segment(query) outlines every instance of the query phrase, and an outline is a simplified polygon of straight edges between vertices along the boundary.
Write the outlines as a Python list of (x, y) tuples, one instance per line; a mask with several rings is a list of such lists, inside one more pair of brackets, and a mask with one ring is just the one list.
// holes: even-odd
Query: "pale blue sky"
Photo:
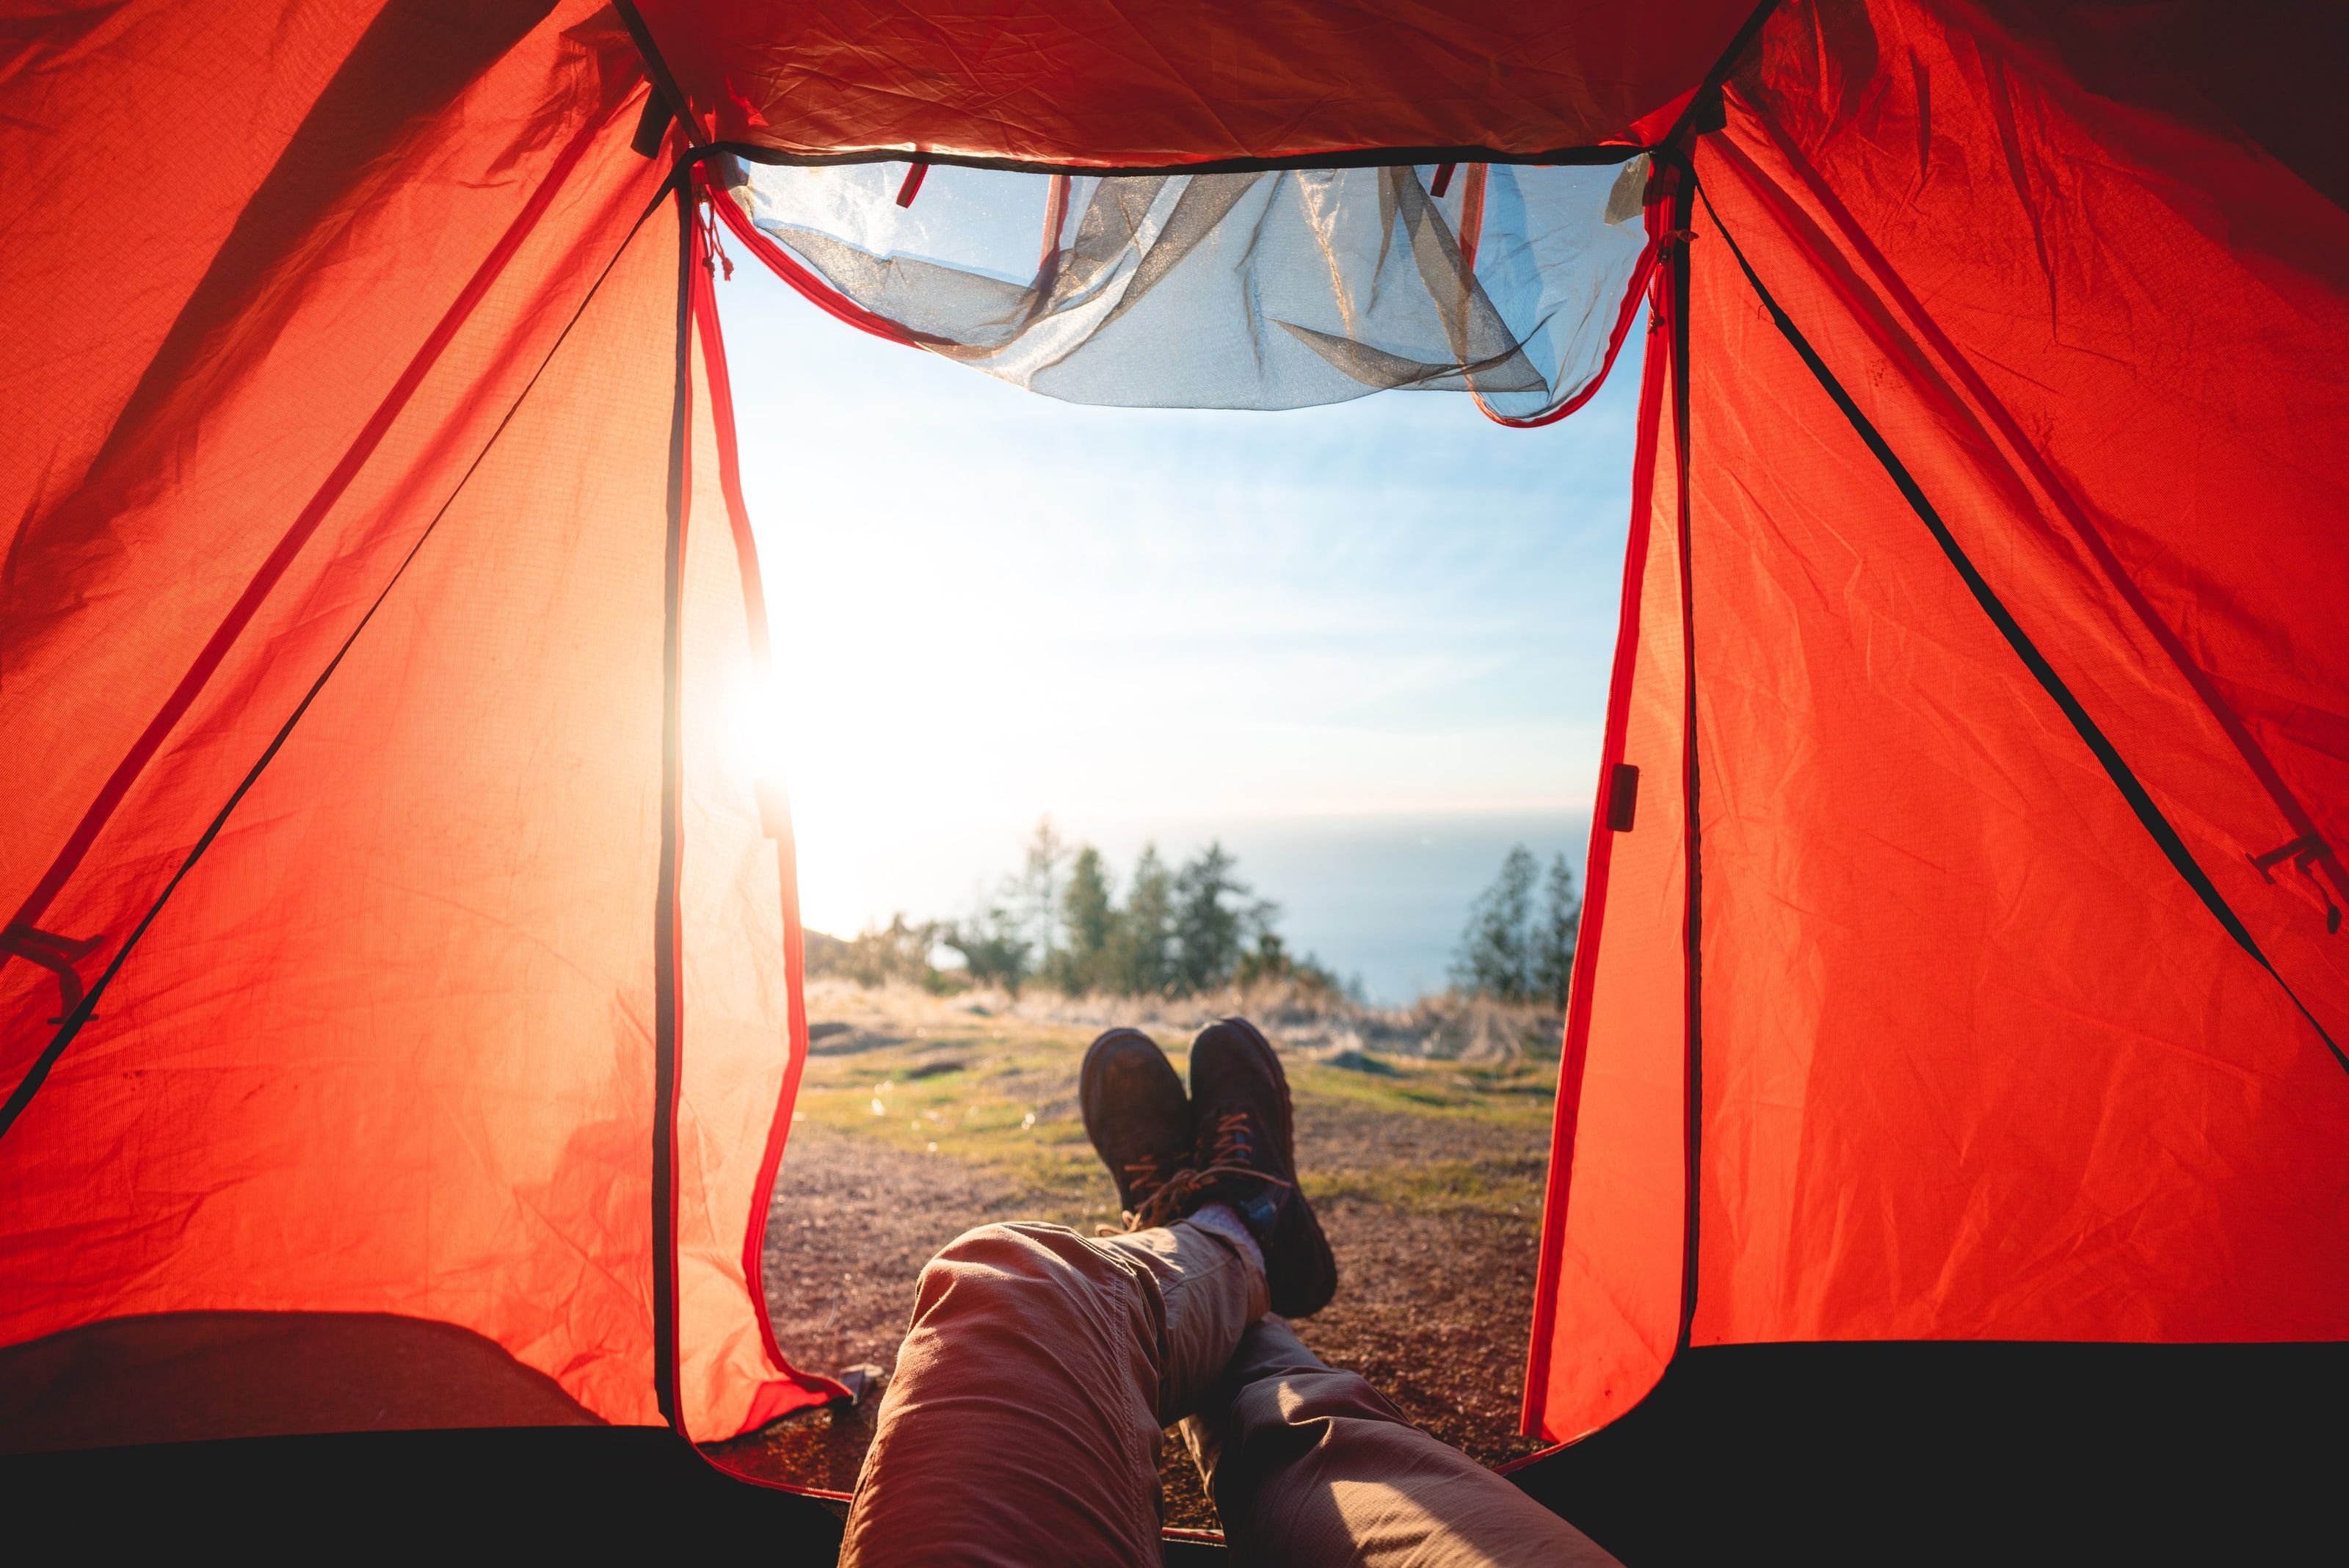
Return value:
[(1639, 332), (1593, 403), (1558, 425), (1526, 432), (1493, 426), (1460, 394), (1392, 392), (1330, 408), (1278, 413), (1100, 409), (1057, 403), (935, 357), (867, 337), (821, 315), (753, 262), (720, 287), (750, 507), (761, 543), (786, 705), (782, 762), (800, 829), (805, 913), (817, 929), (851, 929), (897, 907), (951, 914), (975, 877), (1008, 864), (1023, 826), (1048, 811), (1074, 833), (1110, 841), (1202, 836), (1225, 821), (1378, 814), (1588, 812), (1595, 774), (1628, 504)]

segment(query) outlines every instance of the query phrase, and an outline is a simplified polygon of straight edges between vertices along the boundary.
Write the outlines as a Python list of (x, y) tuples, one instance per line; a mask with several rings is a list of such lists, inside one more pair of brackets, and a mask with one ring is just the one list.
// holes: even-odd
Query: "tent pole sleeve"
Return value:
[(1905, 465), (1764, 284), (1705, 196), (1708, 215), (1781, 336), (1792, 347), (1929, 531), (1980, 607), (2039, 685), (2056, 704), (2163, 855), (2238, 946), (2270, 974), (2345, 1072), (2349, 1070), (2349, 1057), (2278, 971), (2125, 760), (1971, 560)]
[(1673, 214), (1670, 237), (1670, 333), (1677, 490), (1676, 514), (1679, 556), (1684, 711), (1682, 726), (1684, 816), (1684, 1218), (1682, 1307), (1676, 1350), (1688, 1347), (1697, 1299), (1702, 1138), (1701, 887), (1697, 677), (1694, 634), (1691, 477), (1690, 308), (1693, 165), (1682, 161), (1671, 200)]
[(682, 595), (690, 404), (690, 306), (693, 261), (691, 197), (686, 182), (678, 182), (672, 196), (678, 224), (678, 268), (675, 344), (676, 379), (668, 462), (663, 596), (661, 784), (659, 851), (654, 918), (655, 1025), (652, 1171), (652, 1250), (655, 1382), (659, 1412), (682, 1434), (683, 1414), (678, 1394), (676, 1141), (680, 1081), (678, 1066), (682, 1017), (679, 913), (682, 788), (681, 716)]

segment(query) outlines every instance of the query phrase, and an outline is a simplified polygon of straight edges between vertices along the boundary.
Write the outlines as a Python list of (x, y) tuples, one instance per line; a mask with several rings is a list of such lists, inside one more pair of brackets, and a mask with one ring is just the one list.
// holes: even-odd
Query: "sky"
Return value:
[(1112, 844), (1195, 841), (1241, 824), (1588, 812), (1617, 615), (1639, 364), (1636, 330), (1601, 393), (1560, 424), (1526, 432), (1490, 424), (1461, 394), (1393, 391), (1325, 409), (1275, 412), (1124, 410), (1067, 405), (839, 325), (750, 261), (719, 286), (749, 506), (760, 541), (783, 697), (780, 763), (792, 799), (808, 924), (847, 933), (902, 908), (917, 916), (962, 913), (982, 878), (1013, 865), (1024, 832), (1047, 813), (1071, 836)]

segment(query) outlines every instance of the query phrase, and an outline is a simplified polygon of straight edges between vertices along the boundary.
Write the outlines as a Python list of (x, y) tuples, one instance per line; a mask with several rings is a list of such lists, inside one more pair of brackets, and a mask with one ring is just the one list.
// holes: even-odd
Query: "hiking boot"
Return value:
[(1176, 1175), (1191, 1166), (1195, 1138), (1190, 1108), (1179, 1075), (1155, 1043), (1136, 1030), (1123, 1028), (1106, 1031), (1089, 1046), (1080, 1071), (1079, 1094), (1081, 1116), (1091, 1141), (1113, 1178), (1127, 1230), (1141, 1228), (1136, 1215), (1153, 1204)]
[(1303, 1317), (1319, 1310), (1333, 1297), (1338, 1279), (1334, 1257), (1296, 1178), (1291, 1097), (1278, 1058), (1260, 1031), (1237, 1016), (1210, 1025), (1196, 1037), (1190, 1059), (1191, 1105), (1197, 1130), (1193, 1168), (1161, 1192), (1160, 1207), (1174, 1202), (1185, 1215), (1210, 1202), (1225, 1202), (1239, 1215), (1263, 1248), (1271, 1310), (1283, 1317)]

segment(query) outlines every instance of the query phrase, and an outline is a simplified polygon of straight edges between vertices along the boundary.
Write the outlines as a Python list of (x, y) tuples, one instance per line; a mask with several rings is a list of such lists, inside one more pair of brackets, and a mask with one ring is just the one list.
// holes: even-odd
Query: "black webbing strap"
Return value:
[(1981, 608), (2047, 695), (2053, 699), (2170, 864), (2235, 942), (2271, 975), (2346, 1072), (2349, 1059), (2257, 944), (2136, 774), (1970, 559), (1903, 463), (1761, 281), (1700, 185), (1699, 194), (1720, 235), (1777, 328), (1835, 403), (1933, 537)]
[(689, 101), (674, 77), (633, 0), (613, 0), (614, 7), (639, 53), (651, 88), (646, 110), (632, 145), (642, 156), (652, 157), (657, 151), (659, 139), (669, 119), (678, 122), (688, 144), (700, 145), (705, 140), (691, 117)]

